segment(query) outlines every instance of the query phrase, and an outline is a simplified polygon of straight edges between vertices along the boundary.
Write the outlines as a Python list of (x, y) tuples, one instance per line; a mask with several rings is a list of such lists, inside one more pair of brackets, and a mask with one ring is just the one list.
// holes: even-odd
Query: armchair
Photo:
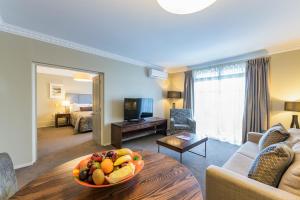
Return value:
[(196, 124), (195, 120), (192, 119), (192, 113), (191, 109), (171, 109), (170, 112), (170, 129), (172, 133), (174, 133), (178, 130), (183, 130), (190, 131), (193, 133), (197, 132), (196, 131)]
[(18, 190), (17, 182), (15, 172), (14, 170), (12, 161), (10, 157), (7, 153), (0, 153), (0, 198), (1, 200), (8, 199)]

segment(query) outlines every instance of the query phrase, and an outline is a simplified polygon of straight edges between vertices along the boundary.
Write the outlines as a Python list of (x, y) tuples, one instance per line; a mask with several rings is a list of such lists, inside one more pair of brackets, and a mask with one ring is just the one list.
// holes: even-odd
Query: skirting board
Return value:
[(17, 169), (18, 169), (31, 166), (35, 163), (32, 161), (32, 162), (24, 164), (14, 166), (15, 171)]

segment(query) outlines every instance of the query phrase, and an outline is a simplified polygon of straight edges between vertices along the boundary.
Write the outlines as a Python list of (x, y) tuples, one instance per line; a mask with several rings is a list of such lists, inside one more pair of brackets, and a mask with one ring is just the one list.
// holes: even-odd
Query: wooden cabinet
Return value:
[(148, 135), (158, 133), (162, 134), (166, 134), (167, 128), (167, 120), (162, 118), (154, 117), (150, 118), (146, 118), (145, 120), (137, 122), (124, 122), (112, 123), (111, 126), (111, 133), (112, 145), (116, 147), (117, 148), (122, 148), (122, 142), (136, 138), (142, 137)]
[[(55, 127), (57, 128), (63, 126), (70, 126), (71, 122), (71, 120), (70, 122), (71, 118), (70, 113), (56, 113), (55, 116)], [(59, 119), (60, 118), (65, 118), (65, 124), (63, 125), (59, 125), (58, 121)]]

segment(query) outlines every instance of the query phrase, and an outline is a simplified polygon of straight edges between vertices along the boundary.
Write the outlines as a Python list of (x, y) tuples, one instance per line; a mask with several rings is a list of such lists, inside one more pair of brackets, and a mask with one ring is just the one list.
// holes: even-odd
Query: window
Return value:
[(242, 140), (242, 125), (244, 105), (245, 87), (245, 71), (246, 63), (239, 63), (219, 66), (196, 70), (194, 71), (195, 87), (194, 85), (195, 103), (195, 111), (194, 116), (197, 123), (197, 133), (201, 135), (235, 144), (241, 144)]

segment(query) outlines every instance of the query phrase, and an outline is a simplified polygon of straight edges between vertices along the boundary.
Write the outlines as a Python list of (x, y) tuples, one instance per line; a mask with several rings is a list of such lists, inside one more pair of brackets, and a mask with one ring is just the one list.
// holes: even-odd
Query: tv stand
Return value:
[(167, 128), (167, 120), (162, 118), (154, 117), (150, 117), (152, 118), (145, 118), (144, 120), (133, 122), (122, 122), (112, 123), (111, 126), (111, 135), (112, 145), (117, 148), (122, 148), (122, 142), (130, 140), (148, 135), (153, 134), (159, 133), (162, 134), (166, 134)]

